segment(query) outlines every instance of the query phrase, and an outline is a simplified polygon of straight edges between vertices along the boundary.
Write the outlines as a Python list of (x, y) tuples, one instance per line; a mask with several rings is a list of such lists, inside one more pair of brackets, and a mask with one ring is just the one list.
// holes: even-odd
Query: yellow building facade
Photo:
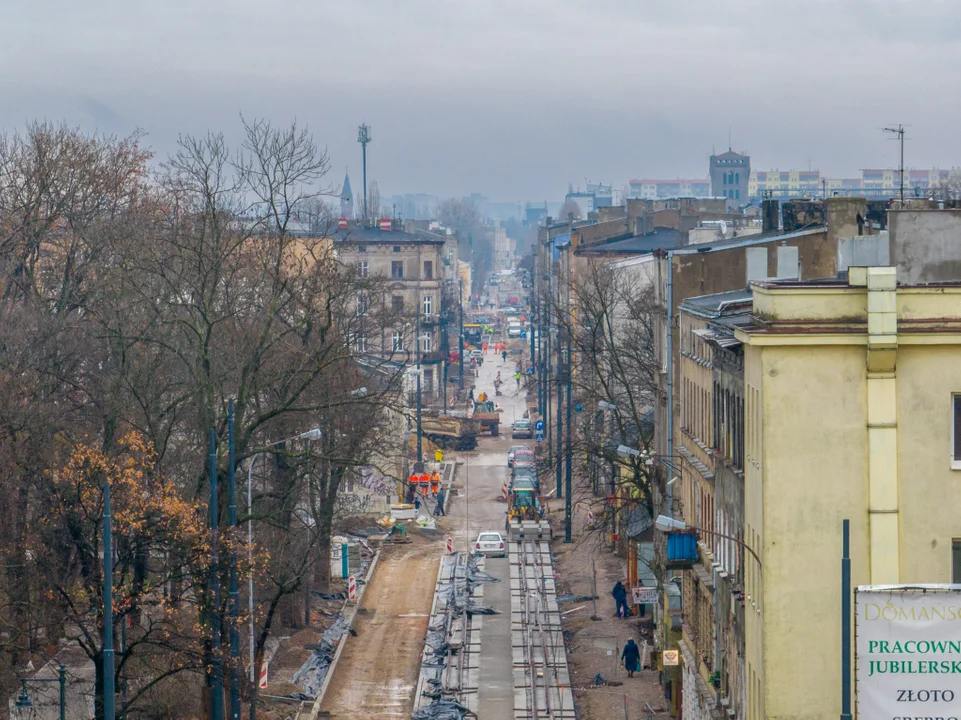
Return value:
[(735, 333), (744, 344), (745, 422), (745, 544), (758, 555), (760, 562), (745, 558), (747, 719), (813, 720), (839, 716), (841, 704), (841, 589), (842, 519), (851, 520), (852, 584), (959, 582), (961, 543), (961, 284), (897, 287), (895, 268), (850, 268), (848, 280), (754, 284), (753, 322)]

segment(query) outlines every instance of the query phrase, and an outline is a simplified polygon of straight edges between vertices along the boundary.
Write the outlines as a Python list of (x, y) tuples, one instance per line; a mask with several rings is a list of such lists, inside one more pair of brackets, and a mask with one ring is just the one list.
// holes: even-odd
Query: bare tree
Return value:
[[(605, 496), (616, 495), (653, 510), (653, 482), (658, 468), (640, 457), (620, 457), (616, 449), (622, 444), (644, 452), (650, 451), (653, 430), (652, 417), (656, 396), (658, 365), (654, 339), (655, 306), (653, 288), (650, 281), (613, 268), (604, 260), (587, 259), (570, 282), (558, 281), (553, 298), (549, 293), (541, 295), (562, 344), (570, 337), (572, 364), (571, 382), (575, 399), (587, 412), (575, 416), (577, 424), (573, 429), (571, 456), (587, 460), (579, 469), (575, 491), (578, 501), (601, 507), (606, 505)], [(561, 460), (554, 454), (554, 464)]]
[(572, 216), (574, 220), (579, 220), (583, 219), (581, 215), (581, 209), (578, 203), (572, 198), (566, 198), (561, 207), (559, 213), (559, 218), (561, 221), (565, 221)]

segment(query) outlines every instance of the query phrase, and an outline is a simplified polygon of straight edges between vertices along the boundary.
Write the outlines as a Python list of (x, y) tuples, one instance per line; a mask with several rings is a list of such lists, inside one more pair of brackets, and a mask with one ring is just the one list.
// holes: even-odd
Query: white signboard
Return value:
[(919, 586), (861, 586), (855, 596), (857, 692), (858, 717), (873, 720), (893, 720), (897, 718), (961, 717), (961, 585), (923, 585)]
[(632, 590), (633, 605), (644, 604), (657, 604), (658, 600), (658, 592), (656, 587), (634, 587)]

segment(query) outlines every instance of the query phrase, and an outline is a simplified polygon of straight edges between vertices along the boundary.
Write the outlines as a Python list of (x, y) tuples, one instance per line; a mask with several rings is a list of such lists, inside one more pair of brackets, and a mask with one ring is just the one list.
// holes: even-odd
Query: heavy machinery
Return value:
[(489, 431), (491, 436), (495, 437), (499, 435), (499, 427), (500, 415), (496, 411), (494, 402), (488, 399), (484, 392), (478, 397), (482, 398), (474, 402), (473, 412), (470, 417), (480, 422), (481, 431)]
[(510, 540), (515, 541), (525, 538), (551, 538), (550, 524), (546, 517), (546, 505), (542, 498), (538, 496), (537, 485), (535, 481), (528, 478), (516, 478), (513, 483), (508, 498), (508, 506), (506, 526)]
[(481, 430), (481, 424), (479, 420), (472, 418), (455, 417), (448, 415), (441, 415), (437, 416), (422, 416), (421, 421), (421, 427), (423, 435), (429, 438), (434, 444), (443, 449), (472, 450), (476, 448), (477, 442), (477, 436)]

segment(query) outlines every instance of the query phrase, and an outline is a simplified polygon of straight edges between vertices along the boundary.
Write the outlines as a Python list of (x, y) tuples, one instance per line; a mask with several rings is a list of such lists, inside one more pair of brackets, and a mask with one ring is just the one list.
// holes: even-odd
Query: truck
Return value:
[(421, 432), (441, 449), (472, 450), (476, 448), (477, 442), (477, 436), (481, 430), (481, 422), (474, 418), (466, 418), (447, 415), (440, 415), (436, 416), (422, 416), (421, 421)]
[(471, 418), (479, 421), (481, 432), (485, 431), (489, 431), (491, 436), (495, 437), (499, 435), (499, 427), (500, 415), (496, 411), (493, 401), (487, 400), (482, 401), (475, 401)]

